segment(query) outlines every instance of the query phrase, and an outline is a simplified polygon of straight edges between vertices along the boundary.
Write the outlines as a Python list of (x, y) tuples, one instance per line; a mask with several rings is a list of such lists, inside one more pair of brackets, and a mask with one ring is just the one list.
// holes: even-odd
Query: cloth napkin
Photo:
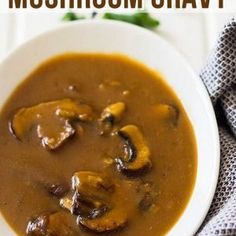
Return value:
[(212, 205), (204, 222), (197, 235), (202, 236), (214, 235), (231, 236), (236, 236), (236, 19), (232, 19), (230, 23), (224, 27), (224, 29), (220, 36), (213, 52), (201, 73), (200, 76), (207, 88), (214, 106), (219, 126), (221, 149), (221, 159), (220, 172), (218, 184)]

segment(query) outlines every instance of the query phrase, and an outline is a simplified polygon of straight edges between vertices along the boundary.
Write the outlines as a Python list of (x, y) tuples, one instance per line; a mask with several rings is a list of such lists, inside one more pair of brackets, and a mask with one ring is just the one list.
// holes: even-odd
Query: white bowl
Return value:
[[(70, 51), (83, 52), (121, 53), (136, 59), (162, 73), (167, 82), (175, 91), (182, 103), (192, 123), (197, 141), (198, 161), (197, 179), (192, 196), (184, 212), (178, 221), (167, 235), (182, 236), (189, 236), (194, 234), (200, 226), (204, 219), (211, 203), (215, 191), (219, 169), (220, 156), (218, 131), (214, 112), (206, 90), (202, 82), (185, 61), (180, 54), (159, 36), (147, 30), (129, 24), (102, 20), (94, 21), (82, 21), (61, 26), (37, 37), (24, 44), (8, 56), (0, 65), (0, 109), (6, 101), (6, 100), (20, 82), (39, 64), (46, 59), (55, 55)], [(0, 231), (2, 235), (12, 236), (16, 234), (10, 228), (0, 215)]]

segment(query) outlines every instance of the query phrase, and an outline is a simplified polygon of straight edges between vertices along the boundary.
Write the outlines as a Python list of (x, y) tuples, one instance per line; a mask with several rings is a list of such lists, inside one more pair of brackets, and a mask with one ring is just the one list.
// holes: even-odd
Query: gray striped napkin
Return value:
[(216, 193), (210, 209), (206, 218), (201, 228), (198, 233), (199, 236), (211, 235), (236, 236), (236, 19), (232, 19), (230, 23), (224, 27), (224, 29), (219, 38), (216, 46), (206, 65), (203, 69), (200, 75), (208, 90), (216, 111), (220, 131), (221, 151), (221, 157), (220, 174)]

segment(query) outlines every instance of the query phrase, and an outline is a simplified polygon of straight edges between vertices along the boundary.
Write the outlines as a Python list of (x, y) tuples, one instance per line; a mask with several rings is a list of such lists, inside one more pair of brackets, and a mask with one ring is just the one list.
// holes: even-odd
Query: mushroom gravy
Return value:
[(164, 235), (174, 225), (185, 209), (194, 187), (197, 165), (197, 157), (195, 139), (191, 124), (179, 100), (158, 74), (142, 65), (123, 56), (117, 55), (89, 54), (64, 54), (51, 59), (41, 65), (17, 88), (1, 111), (0, 118), (0, 209), (6, 220), (19, 235), (46, 236), (87, 236), (100, 234), (129, 236), (138, 235)]

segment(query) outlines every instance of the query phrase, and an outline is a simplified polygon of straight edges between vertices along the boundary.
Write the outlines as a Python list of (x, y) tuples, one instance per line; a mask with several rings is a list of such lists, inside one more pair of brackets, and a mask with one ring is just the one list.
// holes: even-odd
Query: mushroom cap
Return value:
[(117, 230), (124, 227), (127, 223), (128, 221), (127, 216), (124, 209), (116, 208), (113, 209), (106, 214), (105, 214), (101, 217), (96, 218), (94, 219), (90, 219), (78, 217), (77, 220), (77, 222), (81, 225), (94, 232), (99, 233), (107, 232)]
[(122, 102), (119, 102), (112, 104), (105, 108), (101, 116), (101, 119), (104, 120), (110, 117), (113, 117), (113, 122), (116, 122), (120, 120), (121, 118), (121, 117), (125, 111), (125, 107), (126, 107), (124, 103)]
[(178, 121), (180, 113), (179, 109), (176, 106), (168, 104), (159, 104), (152, 107), (152, 111), (155, 116), (157, 120), (159, 120), (167, 122), (167, 124), (170, 124), (175, 127), (176, 126), (177, 126)]
[(75, 234), (74, 230), (71, 226), (70, 221), (71, 216), (67, 213), (62, 211), (51, 214), (48, 213), (40, 215), (36, 218), (29, 222), (28, 226), (27, 227), (26, 234), (30, 236), (66, 236), (64, 235), (70, 236), (74, 236)]
[(124, 156), (116, 159), (117, 165), (119, 170), (123, 172), (124, 174), (129, 175), (139, 174), (144, 171), (150, 168), (152, 165), (150, 158), (151, 153), (146, 141), (138, 127), (134, 125), (127, 125), (118, 131), (118, 135), (121, 137), (124, 142)]
[(88, 171), (81, 171), (75, 173), (72, 178), (72, 189), (82, 195), (84, 195), (92, 197), (95, 195), (98, 197), (102, 195), (102, 198), (105, 192), (105, 194), (109, 193), (112, 193), (114, 189), (114, 185), (112, 181), (106, 176), (102, 174), (94, 172)]
[(12, 121), (10, 125), (11, 130), (15, 137), (22, 141), (25, 138), (32, 128), (37, 130), (38, 137), (41, 141), (42, 145), (46, 148), (50, 150), (55, 150), (60, 146), (69, 138), (75, 134), (75, 129), (71, 126), (71, 121), (75, 120), (86, 121), (90, 121), (92, 118), (92, 110), (89, 106), (81, 104), (73, 100), (69, 99), (64, 99), (55, 101), (43, 103), (35, 106), (20, 109), (14, 116)]
[(74, 195), (72, 199), (68, 197), (61, 199), (60, 203), (62, 207), (69, 210), (74, 215), (78, 216), (77, 223), (90, 230), (97, 233), (112, 231), (124, 227), (127, 221), (127, 217), (126, 210), (123, 206), (123, 202), (117, 201), (119, 199), (120, 195), (116, 193), (116, 185), (106, 176), (102, 174), (94, 172), (88, 171), (82, 171), (74, 174), (72, 178), (72, 190), (74, 191)]
[(125, 111), (126, 107), (124, 103), (123, 102), (119, 102), (110, 105), (104, 109), (99, 120), (99, 123), (101, 130), (100, 134), (103, 135), (108, 134), (112, 131), (114, 124), (120, 121), (122, 116)]

